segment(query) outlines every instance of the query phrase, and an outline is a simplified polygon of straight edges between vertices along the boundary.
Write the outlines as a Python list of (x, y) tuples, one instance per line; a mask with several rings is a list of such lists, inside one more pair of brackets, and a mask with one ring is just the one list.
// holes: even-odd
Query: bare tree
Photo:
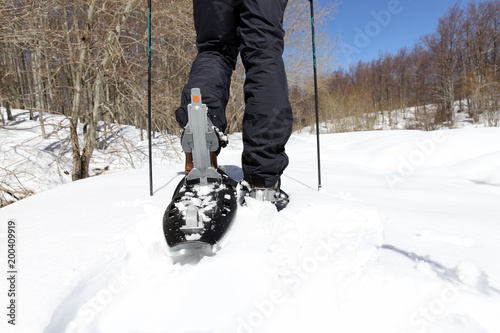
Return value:
[(458, 52), (461, 45), (463, 12), (458, 3), (450, 8), (447, 14), (439, 20), (437, 32), (431, 35), (424, 37), (424, 41), (431, 52), (436, 67), (435, 73), (438, 83), (436, 93), (439, 97), (441, 102), (440, 115), (443, 121), (449, 121), (453, 126), (454, 118), (455, 85), (459, 79), (459, 69)]
[(499, 92), (498, 71), (499, 62), (498, 58), (499, 48), (500, 22), (498, 17), (500, 14), (500, 5), (496, 2), (488, 1), (477, 3), (470, 2), (467, 7), (466, 18), (464, 24), (464, 44), (462, 60), (463, 62), (463, 70), (464, 90), (467, 96), (470, 115), (476, 122), (479, 121), (479, 114), (482, 112), (489, 114), (491, 110), (498, 111)]

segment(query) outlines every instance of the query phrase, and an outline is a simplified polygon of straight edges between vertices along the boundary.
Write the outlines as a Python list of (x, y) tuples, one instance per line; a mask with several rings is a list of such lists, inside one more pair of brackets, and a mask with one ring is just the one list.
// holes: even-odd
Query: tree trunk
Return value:
[[(78, 124), (80, 113), (82, 94), (82, 86), (88, 49), (87, 40), (85, 37), (81, 37), (78, 44), (79, 50), (77, 64), (74, 68), (76, 69), (74, 79), (74, 91), (72, 108), (70, 126), (70, 137), (72, 145), (73, 165), (73, 169), (72, 178), (74, 181), (88, 177), (89, 173), (89, 169), (90, 157), (92, 153), (87, 147), (81, 154), (79, 140), (77, 132)], [(93, 17), (96, 0), (93, 0), (89, 5), (87, 12), (87, 29), (91, 29), (92, 25)]]
[(13, 116), (12, 115), (10, 103), (7, 101), (6, 100), (5, 106), (7, 115), (7, 119), (8, 121), (12, 121), (13, 120)]

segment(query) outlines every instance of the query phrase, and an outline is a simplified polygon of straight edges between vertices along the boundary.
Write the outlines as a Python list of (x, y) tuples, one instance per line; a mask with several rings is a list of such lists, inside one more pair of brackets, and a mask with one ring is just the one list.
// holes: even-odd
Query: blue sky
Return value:
[[(328, 31), (332, 34), (340, 33), (347, 49), (336, 59), (340, 67), (347, 67), (360, 61), (369, 61), (378, 57), (380, 53), (389, 52), (394, 54), (401, 48), (406, 47), (411, 48), (416, 41), (423, 35), (435, 32), (439, 18), (443, 16), (451, 6), (455, 4), (457, 0), (344, 0), (340, 5), (334, 19), (328, 25)], [(332, 0), (315, 0), (315, 4), (318, 6)]]

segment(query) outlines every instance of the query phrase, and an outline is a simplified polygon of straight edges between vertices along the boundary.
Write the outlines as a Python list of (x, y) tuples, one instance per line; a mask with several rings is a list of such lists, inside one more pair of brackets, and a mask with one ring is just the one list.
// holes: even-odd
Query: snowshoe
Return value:
[(182, 262), (186, 259), (190, 262), (196, 261), (207, 255), (212, 255), (218, 250), (220, 242), (229, 229), (236, 213), (237, 207), (236, 188), (238, 183), (233, 180), (221, 169), (212, 167), (210, 161), (210, 153), (216, 152), (220, 148), (219, 139), (216, 130), (208, 118), (206, 105), (201, 103), (201, 96), (199, 88), (193, 88), (191, 94), (192, 101), (188, 106), (188, 124), (184, 130), (181, 142), (183, 149), (186, 153), (192, 153), (193, 161), (193, 167), (178, 185), (163, 217), (163, 229), (168, 246), (174, 261)]
[(241, 192), (240, 197), (240, 204), (245, 206), (245, 198), (248, 197), (261, 201), (266, 201), (271, 203), (276, 206), (277, 210), (280, 211), (288, 205), (289, 201), (289, 197), (287, 193), (283, 191), (280, 187), (280, 180), (273, 188), (257, 187), (253, 187), (246, 181), (242, 180), (240, 183), (240, 188)]

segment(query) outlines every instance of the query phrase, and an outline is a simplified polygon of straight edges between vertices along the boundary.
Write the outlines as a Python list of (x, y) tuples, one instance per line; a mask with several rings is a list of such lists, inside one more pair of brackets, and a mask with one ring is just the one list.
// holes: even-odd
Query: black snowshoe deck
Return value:
[(175, 191), (171, 202), (165, 212), (163, 219), (163, 229), (168, 246), (173, 257), (186, 254), (203, 256), (213, 254), (217, 249), (219, 243), (229, 229), (236, 213), (237, 207), (236, 189), (237, 183), (221, 170), (217, 170), (222, 177), (220, 182), (209, 183), (205, 185), (195, 184), (188, 182), (185, 176), (179, 183)]

